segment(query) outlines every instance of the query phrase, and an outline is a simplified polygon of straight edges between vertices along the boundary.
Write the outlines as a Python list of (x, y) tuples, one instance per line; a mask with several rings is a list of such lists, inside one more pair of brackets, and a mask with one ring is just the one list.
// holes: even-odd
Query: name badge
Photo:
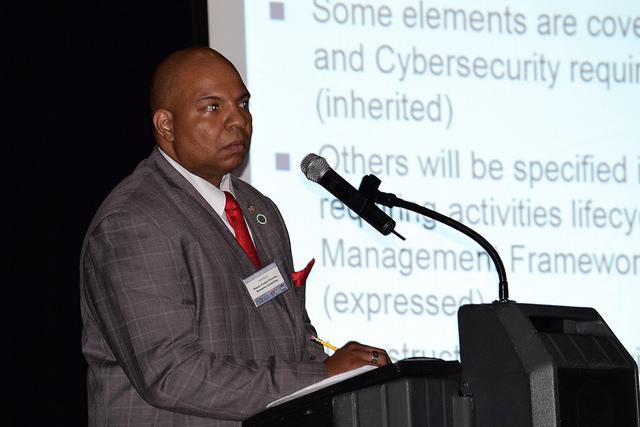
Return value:
[(242, 280), (245, 284), (256, 307), (257, 307), (267, 302), (288, 289), (288, 288), (276, 264), (274, 262), (264, 267)]

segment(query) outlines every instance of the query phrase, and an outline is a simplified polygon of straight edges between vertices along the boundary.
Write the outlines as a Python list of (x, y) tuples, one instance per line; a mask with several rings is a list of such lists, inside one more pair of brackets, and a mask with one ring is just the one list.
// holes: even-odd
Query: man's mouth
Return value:
[(242, 140), (237, 140), (239, 141), (234, 141), (224, 146), (225, 150), (234, 151), (245, 151), (247, 148), (247, 142)]

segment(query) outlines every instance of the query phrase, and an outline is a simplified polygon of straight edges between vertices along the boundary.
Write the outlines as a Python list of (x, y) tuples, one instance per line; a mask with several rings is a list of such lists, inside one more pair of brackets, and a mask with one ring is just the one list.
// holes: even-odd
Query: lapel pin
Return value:
[(256, 215), (256, 219), (259, 224), (263, 225), (267, 223), (267, 219), (265, 215), (260, 213)]

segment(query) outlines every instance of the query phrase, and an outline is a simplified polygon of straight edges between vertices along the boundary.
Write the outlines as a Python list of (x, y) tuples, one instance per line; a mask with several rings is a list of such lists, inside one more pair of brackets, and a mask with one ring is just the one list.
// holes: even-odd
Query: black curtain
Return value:
[(17, 100), (12, 106), (10, 125), (18, 130), (17, 137), (5, 138), (6, 187), (11, 188), (10, 218), (7, 222), (9, 245), (6, 304), (10, 331), (10, 378), (13, 386), (9, 391), (14, 401), (8, 425), (86, 425), (86, 366), (81, 351), (81, 321), (79, 307), (78, 263), (82, 239), (93, 214), (108, 192), (150, 152), (153, 146), (148, 98), (149, 80), (154, 67), (169, 53), (182, 47), (207, 44), (206, 0), (177, 1), (75, 1), (70, 2), (43, 2), (31, 6), (26, 22), (16, 34), (16, 55), (11, 54), (8, 62), (28, 63), (28, 84), (23, 88), (16, 83)]

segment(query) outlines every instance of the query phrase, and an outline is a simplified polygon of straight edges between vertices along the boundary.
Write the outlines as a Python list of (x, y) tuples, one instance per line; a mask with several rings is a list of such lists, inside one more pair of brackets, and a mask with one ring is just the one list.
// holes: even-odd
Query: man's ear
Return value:
[(163, 109), (157, 109), (153, 114), (153, 118), (154, 132), (158, 135), (160, 140), (170, 144), (174, 141), (173, 123), (173, 117), (171, 112), (167, 110)]

